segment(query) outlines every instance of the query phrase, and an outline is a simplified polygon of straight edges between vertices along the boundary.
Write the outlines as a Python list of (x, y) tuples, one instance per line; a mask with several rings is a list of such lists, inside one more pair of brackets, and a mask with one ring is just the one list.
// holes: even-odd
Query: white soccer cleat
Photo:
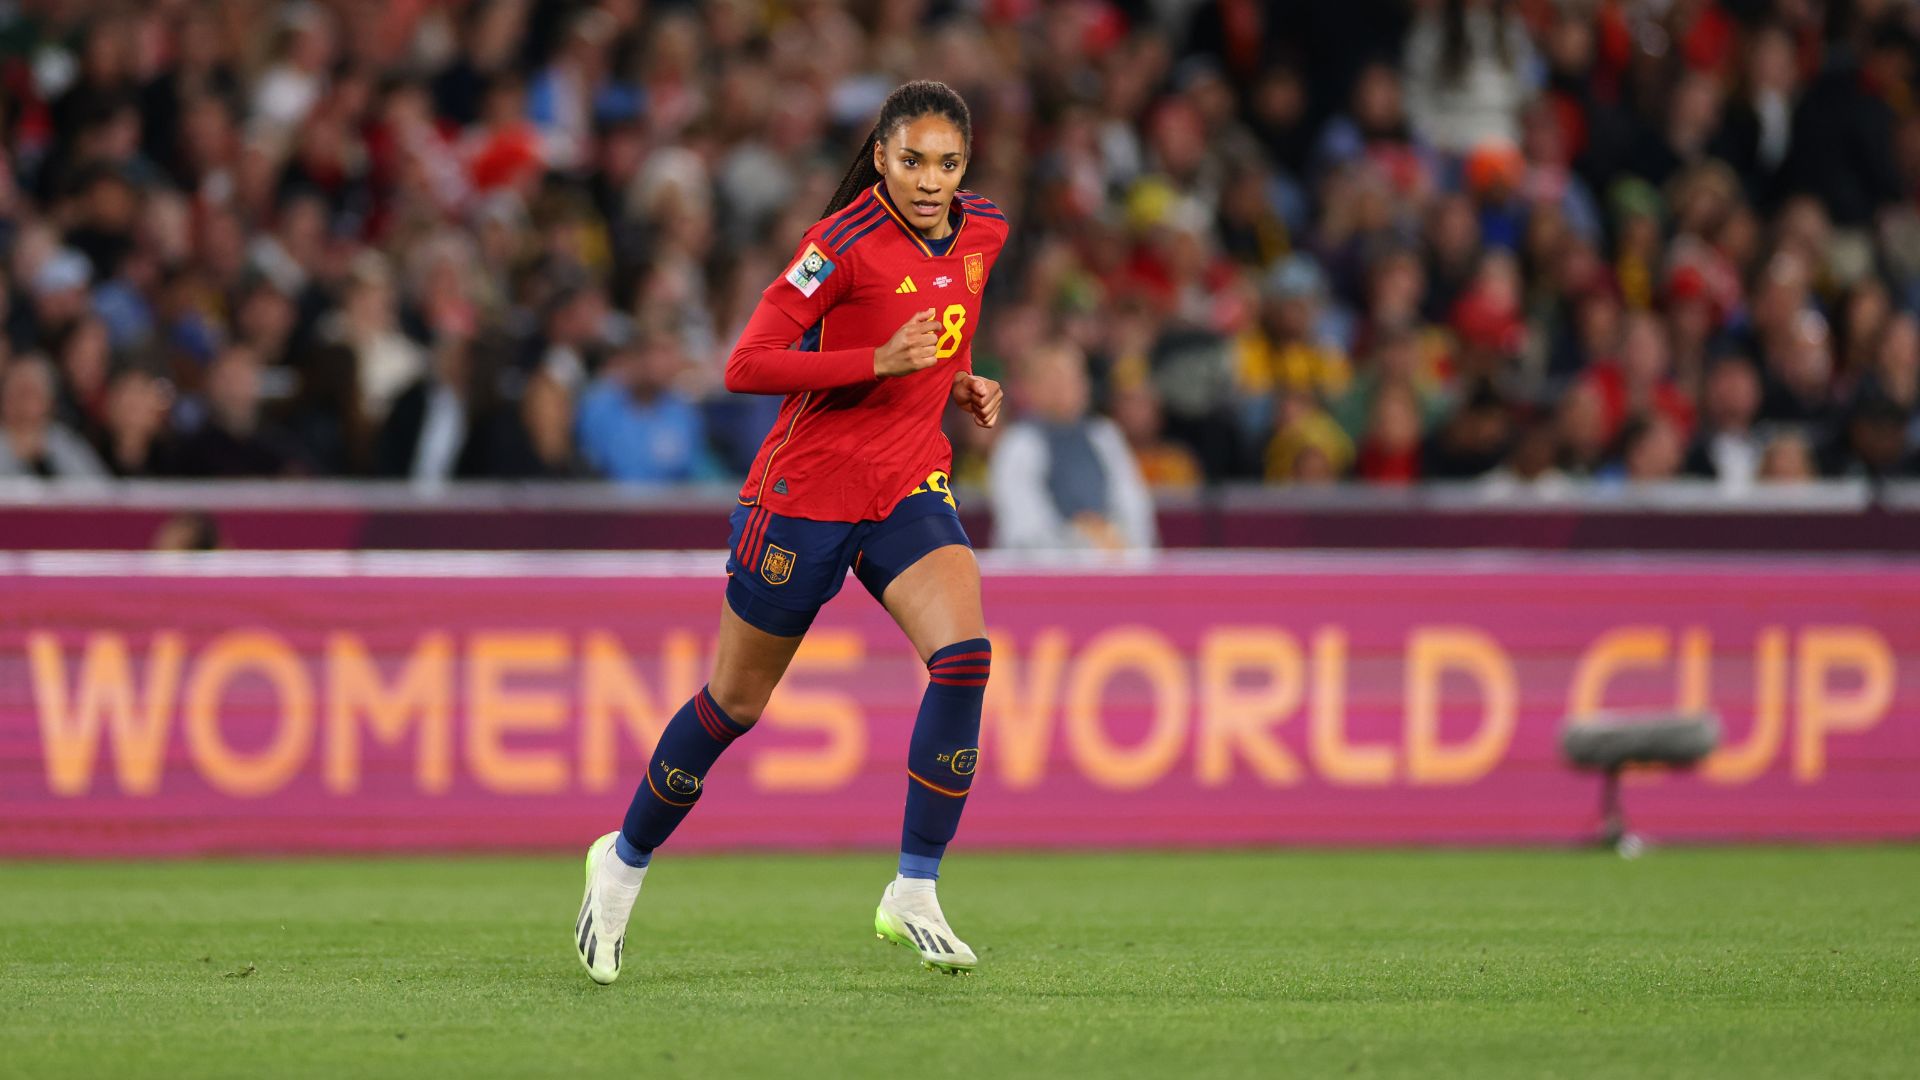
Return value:
[(585, 860), (585, 892), (574, 930), (577, 955), (591, 978), (600, 985), (609, 985), (619, 977), (626, 929), (633, 905), (640, 891), (645, 868), (634, 869), (625, 866), (614, 851), (615, 833), (607, 833), (592, 844)]
[(924, 966), (931, 970), (954, 974), (972, 971), (977, 965), (976, 953), (950, 929), (939, 905), (932, 880), (899, 878), (888, 885), (875, 912), (874, 925), (876, 936), (916, 950)]

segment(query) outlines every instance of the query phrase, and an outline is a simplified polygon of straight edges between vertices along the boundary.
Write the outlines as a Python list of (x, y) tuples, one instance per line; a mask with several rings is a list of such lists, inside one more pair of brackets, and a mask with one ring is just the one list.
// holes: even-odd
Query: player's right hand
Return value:
[(928, 308), (912, 317), (882, 346), (875, 350), (874, 359), (875, 376), (880, 379), (910, 374), (932, 366), (937, 362), (938, 327), (934, 319), (934, 308)]

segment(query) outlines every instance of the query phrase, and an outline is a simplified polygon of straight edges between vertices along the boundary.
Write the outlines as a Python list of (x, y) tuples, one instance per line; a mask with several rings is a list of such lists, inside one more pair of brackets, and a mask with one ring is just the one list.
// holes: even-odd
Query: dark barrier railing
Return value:
[[(1584, 489), (1546, 494), (1461, 485), (1402, 490), (1226, 488), (1158, 500), (1162, 544), (1176, 548), (1456, 549), (1920, 552), (1920, 486), (1838, 482), (1733, 493), (1703, 483)], [(0, 482), (0, 550), (142, 549), (152, 546), (163, 524), (183, 514), (205, 514), (225, 547), (244, 549), (396, 549), (565, 550), (714, 549), (724, 547), (733, 492), (722, 488), (633, 489), (601, 484), (471, 485), (425, 488), (393, 483), (295, 482), (55, 484)], [(962, 518), (977, 545), (992, 544), (992, 524), (985, 497), (961, 490)]]

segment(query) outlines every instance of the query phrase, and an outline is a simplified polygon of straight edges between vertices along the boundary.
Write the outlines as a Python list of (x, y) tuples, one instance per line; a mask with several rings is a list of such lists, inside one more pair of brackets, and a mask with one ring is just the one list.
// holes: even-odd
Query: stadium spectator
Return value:
[(625, 483), (683, 483), (720, 476), (708, 448), (703, 416), (692, 402), (672, 385), (686, 365), (674, 337), (658, 331), (644, 331), (635, 341), (614, 351), (581, 398), (577, 423), (581, 453), (586, 465), (598, 474)]
[(1861, 378), (1863, 391), (1877, 391), (1905, 411), (1909, 418), (1909, 431), (1920, 437), (1920, 414), (1916, 414), (1916, 405), (1920, 405), (1920, 319), (1910, 313), (1888, 319), (1883, 326)]
[(1605, 464), (1612, 441), (1602, 394), (1594, 384), (1583, 382), (1573, 386), (1559, 402), (1556, 422), (1559, 448), (1558, 466), (1566, 475), (1576, 478), (1593, 478)]
[(1626, 165), (1628, 170), (1657, 189), (1664, 187), (1680, 173), (1706, 159), (1710, 143), (1720, 124), (1722, 105), (1719, 82), (1713, 75), (1697, 71), (1688, 71), (1680, 76), (1658, 126), (1644, 126), (1639, 140), (1630, 150)]
[(36, 255), (35, 249), (54, 242), (51, 231), (36, 231), (16, 238), (16, 263), (32, 267), (29, 277), (32, 288), (32, 306), (24, 312), (28, 317), (21, 345), (32, 348), (50, 345), (73, 323), (86, 313), (88, 305), (87, 289), (93, 271), (85, 257), (72, 248), (60, 248)]
[(1789, 427), (1780, 430), (1771, 437), (1763, 453), (1760, 470), (1760, 479), (1765, 482), (1779, 484), (1804, 483), (1818, 478), (1812, 444), (1798, 428)]
[(1418, 481), (1420, 474), (1420, 449), (1422, 425), (1419, 403), (1412, 388), (1404, 383), (1392, 383), (1382, 387), (1372, 396), (1369, 422), (1357, 456), (1356, 476), (1373, 483), (1401, 486)]
[(430, 372), (398, 394), (380, 429), (376, 449), (376, 464), (379, 475), (430, 484), (476, 473), (476, 438), (482, 419), (488, 415), (486, 389), (490, 372), (481, 370), (474, 355), (476, 347), (468, 338), (444, 337), (434, 349)]
[(232, 478), (300, 475), (308, 471), (300, 449), (289, 432), (265, 418), (262, 403), (262, 366), (257, 354), (247, 346), (237, 344), (226, 347), (208, 370), (206, 378), (206, 415), (198, 427), (181, 441), (178, 468), (186, 476)]
[(283, 6), (279, 19), (275, 60), (262, 75), (252, 93), (252, 125), (262, 136), (286, 138), (315, 108), (328, 88), (328, 77), (334, 61), (335, 33), (331, 12), (318, 4), (301, 2)]
[(1525, 495), (1540, 498), (1563, 497), (1574, 489), (1574, 483), (1556, 463), (1558, 445), (1555, 427), (1552, 423), (1536, 420), (1520, 431), (1506, 460), (1500, 467), (1487, 474), (1480, 482), (1482, 492), (1491, 500), (1500, 500)]
[(1859, 397), (1849, 408), (1841, 437), (1829, 451), (1830, 459), (1823, 471), (1826, 475), (1857, 476), (1877, 481), (1915, 473), (1918, 462), (1909, 456), (1907, 430), (1909, 411), (1878, 390), (1870, 390)]
[(1201, 484), (1202, 476), (1198, 460), (1190, 448), (1165, 437), (1159, 395), (1150, 383), (1137, 375), (1113, 388), (1109, 396), (1109, 408), (1115, 423), (1121, 431), (1147, 485), (1154, 490), (1193, 490)]
[(1281, 260), (1268, 274), (1264, 284), (1260, 325), (1250, 338), (1244, 341), (1240, 364), (1244, 392), (1301, 391), (1323, 398), (1344, 390), (1351, 375), (1347, 358), (1339, 348), (1328, 340), (1332, 336), (1322, 318), (1326, 284), (1319, 268), (1307, 256), (1294, 255)]
[(1123, 436), (1112, 421), (1089, 414), (1089, 389), (1085, 357), (1071, 346), (1051, 342), (1035, 350), (1017, 370), (1013, 393), (1020, 415), (997, 440), (990, 463), (990, 483), (998, 548), (1144, 550), (1157, 545), (1157, 532), (1147, 486)]
[(1822, 428), (1831, 421), (1832, 402), (1831, 387), (1833, 364), (1829, 329), (1825, 317), (1815, 310), (1801, 310), (1794, 315), (1788, 327), (1770, 337), (1764, 346), (1767, 377), (1761, 415), (1767, 420), (1809, 424)]
[(354, 407), (367, 425), (378, 425), (385, 417), (393, 399), (427, 370), (420, 346), (400, 330), (395, 283), (385, 259), (376, 252), (366, 251), (357, 256), (348, 272), (342, 304), (318, 329), (322, 341), (343, 346), (352, 356), (352, 381), (359, 395)]
[(1600, 395), (1609, 432), (1619, 432), (1628, 420), (1657, 412), (1684, 435), (1693, 425), (1693, 409), (1690, 401), (1670, 379), (1669, 346), (1665, 328), (1658, 317), (1642, 310), (1626, 316), (1615, 357), (1593, 365), (1587, 378)]
[(1446, 346), (1434, 342), (1432, 328), (1420, 329), (1411, 323), (1386, 327), (1372, 335), (1372, 352), (1358, 368), (1352, 385), (1330, 405), (1330, 412), (1349, 434), (1359, 438), (1371, 428), (1375, 398), (1388, 390), (1404, 390), (1412, 396), (1421, 433), (1431, 428), (1446, 412), (1449, 406), (1443, 380), (1435, 369), (1444, 359)]
[(1754, 428), (1761, 402), (1761, 384), (1750, 360), (1730, 354), (1715, 361), (1707, 375), (1700, 429), (1683, 464), (1687, 474), (1716, 479), (1724, 489), (1741, 490), (1751, 486), (1758, 477), (1765, 443)]
[[(1913, 28), (1898, 23), (1899, 14), (1890, 12), (1872, 26), (1842, 27), (1842, 36), (1828, 43), (1822, 68), (1797, 105), (1791, 135), (1791, 151), (1784, 166), (1791, 190), (1812, 195), (1829, 218), (1850, 233), (1870, 227), (1881, 211), (1901, 198), (1902, 186), (1892, 154), (1894, 119), (1889, 93), (1911, 93), (1913, 73)], [(1864, 236), (1849, 235), (1851, 244), (1865, 244)]]
[(178, 471), (176, 440), (169, 426), (174, 397), (171, 385), (140, 367), (127, 367), (114, 374), (107, 388), (105, 425), (96, 445), (112, 474), (127, 478), (149, 478), (169, 475)]
[(53, 347), (63, 398), (57, 411), (68, 425), (90, 440), (97, 443), (106, 421), (110, 342), (105, 323), (88, 313), (76, 319), (61, 332)]
[(570, 392), (584, 383), (590, 372), (598, 366), (605, 346), (606, 297), (602, 289), (587, 279), (582, 268), (564, 263), (553, 270), (552, 290), (540, 301), (544, 312), (541, 331), (530, 339), (524, 355), (527, 366), (545, 373)]
[(0, 477), (31, 476), (53, 479), (88, 479), (104, 477), (108, 472), (82, 436), (54, 419), (56, 381), (53, 366), (37, 354), (15, 357), (0, 369)]
[(1282, 397), (1276, 411), (1277, 427), (1266, 448), (1266, 479), (1276, 484), (1328, 485), (1336, 481), (1351, 467), (1354, 456), (1353, 441), (1325, 411), (1304, 395), (1295, 394)]
[(1780, 196), (1780, 175), (1792, 148), (1794, 100), (1801, 88), (1793, 38), (1783, 24), (1767, 21), (1753, 28), (1746, 52), (1745, 70), (1737, 93), (1728, 99), (1714, 143), (1713, 152), (1746, 181), (1746, 196), (1761, 206), (1775, 206)]
[[(1617, 469), (1618, 477), (1634, 485), (1671, 480), (1679, 474), (1685, 447), (1679, 428), (1669, 417), (1657, 412), (1650, 412), (1635, 417), (1621, 434), (1622, 456)], [(1610, 469), (1606, 475), (1614, 476), (1617, 470)]]
[(1511, 445), (1514, 411), (1491, 382), (1482, 382), (1471, 390), (1468, 397), (1429, 438), (1424, 446), (1420, 468), (1423, 476), (1453, 479), (1470, 479), (1483, 476), (1497, 467), (1507, 456)]
[(517, 480), (578, 478), (586, 475), (577, 455), (574, 440), (575, 405), (572, 392), (557, 376), (543, 370), (527, 377), (520, 391), (517, 406), (498, 409), (488, 417), (476, 452), (484, 475)]
[(253, 275), (241, 288), (233, 318), (232, 335), (235, 341), (249, 345), (268, 367), (284, 366), (294, 361), (300, 317), (295, 295), (283, 290), (269, 275)]
[(1522, 288), (1517, 260), (1510, 252), (1498, 248), (1486, 251), (1452, 307), (1450, 321), (1457, 343), (1453, 364), (1457, 376), (1479, 382), (1500, 377), (1510, 361), (1526, 348), (1528, 336), (1522, 305)]
[(1529, 72), (1533, 65), (1532, 46), (1514, 3), (1509, 0), (1441, 0), (1425, 5), (1415, 20), (1406, 44), (1407, 96), (1414, 128), (1428, 144), (1443, 152), (1461, 155), (1489, 141), (1519, 142), (1518, 112), (1530, 94)]

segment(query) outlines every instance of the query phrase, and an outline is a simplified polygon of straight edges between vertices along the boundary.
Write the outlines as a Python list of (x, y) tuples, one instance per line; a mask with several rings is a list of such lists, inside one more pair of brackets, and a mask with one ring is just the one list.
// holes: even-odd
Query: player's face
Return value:
[(875, 148), (875, 165), (887, 186), (887, 193), (912, 225), (937, 237), (945, 232), (949, 206), (964, 176), (967, 152), (960, 130), (946, 118), (930, 114), (899, 125)]

